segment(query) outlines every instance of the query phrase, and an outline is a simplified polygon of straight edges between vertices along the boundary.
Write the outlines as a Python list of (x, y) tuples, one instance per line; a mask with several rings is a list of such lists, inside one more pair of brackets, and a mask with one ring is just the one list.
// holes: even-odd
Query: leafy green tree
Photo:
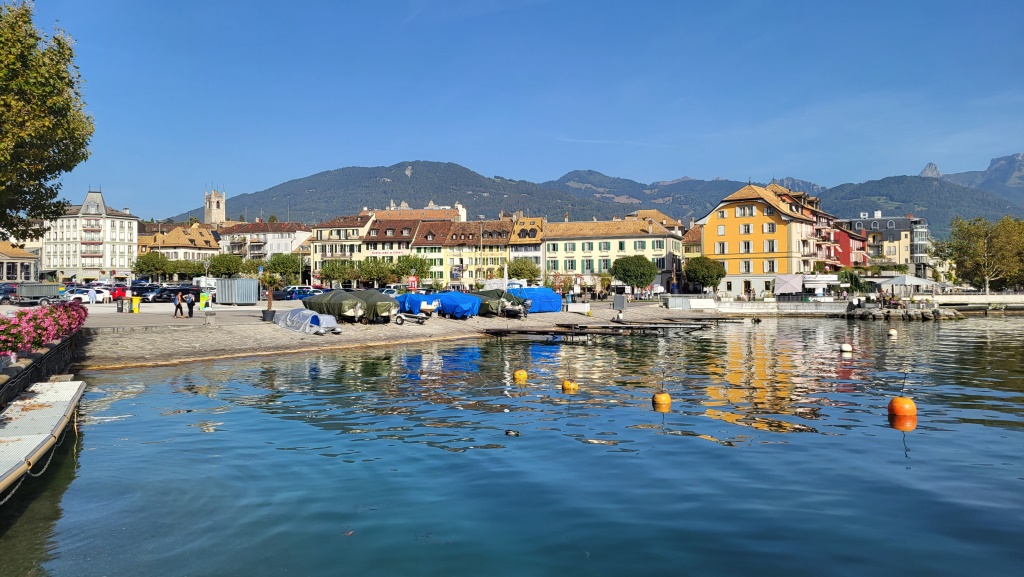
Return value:
[(272, 272), (288, 279), (300, 275), (301, 265), (300, 260), (298, 255), (292, 254), (277, 253), (270, 256), (264, 271)]
[(520, 257), (512, 259), (508, 264), (508, 274), (510, 278), (523, 279), (530, 281), (536, 280), (541, 274), (540, 268), (529, 258)]
[(243, 260), (241, 256), (228, 254), (214, 255), (210, 260), (209, 275), (216, 277), (230, 277), (241, 272)]
[(330, 283), (332, 287), (335, 280), (342, 283), (355, 281), (359, 279), (359, 272), (357, 264), (353, 261), (349, 260), (328, 260), (323, 263), (320, 270), (321, 279)]
[(278, 217), (275, 215), (271, 214), (266, 222), (271, 223), (276, 223), (280, 222)]
[(20, 3), (12, 6), (0, 5), (0, 142), (0, 240), (39, 238), (46, 230), (39, 224), (62, 216), (67, 203), (56, 200), (61, 186), (58, 178), (88, 158), (88, 144), (94, 130), (93, 119), (85, 112), (81, 92), (81, 80), (74, 62), (73, 40), (59, 28), (50, 38), (43, 35), (33, 25), (31, 3)]
[(377, 259), (367, 259), (359, 263), (359, 269), (360, 279), (365, 282), (372, 283), (375, 287), (384, 283), (390, 282), (393, 277), (393, 271), (390, 263)]
[(150, 251), (136, 259), (133, 269), (134, 275), (152, 278), (159, 278), (170, 273), (171, 268), (169, 259), (160, 252)]
[(706, 257), (702, 256), (688, 259), (684, 271), (685, 277), (691, 282), (698, 284), (705, 288), (710, 288), (714, 289), (727, 274), (722, 263)]
[(260, 259), (246, 259), (242, 261), (239, 273), (247, 277), (254, 278), (259, 274), (259, 267), (263, 266), (265, 272), (268, 270), (267, 261)]
[(995, 223), (979, 217), (968, 221), (958, 217), (953, 220), (951, 226), (952, 230), (949, 242), (952, 259), (956, 262), (958, 275), (976, 287), (983, 288), (988, 295), (993, 281), (1005, 281), (1014, 279), (1020, 274), (1023, 267), (1021, 245), (1024, 241), (1024, 224), (1021, 220), (1006, 216)]
[(616, 259), (613, 263), (610, 272), (614, 278), (627, 285), (635, 289), (639, 287), (645, 287), (651, 284), (656, 277), (659, 271), (658, 267), (646, 257), (638, 255)]
[(398, 257), (392, 267), (394, 274), (399, 278), (400, 282), (404, 282), (403, 279), (411, 275), (414, 269), (418, 275), (424, 275), (428, 273), (430, 268), (430, 261), (424, 258), (411, 255), (403, 255)]

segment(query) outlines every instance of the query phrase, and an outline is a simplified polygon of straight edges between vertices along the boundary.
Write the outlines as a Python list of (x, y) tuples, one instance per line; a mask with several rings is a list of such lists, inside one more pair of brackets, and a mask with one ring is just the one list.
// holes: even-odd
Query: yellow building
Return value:
[[(417, 272), (422, 284), (430, 284), (435, 287), (444, 287), (448, 285), (453, 270), (446, 259), (445, 245), (455, 222), (448, 220), (439, 220), (437, 221), (421, 221), (415, 233), (415, 237), (412, 243), (412, 254), (417, 257), (427, 259), (431, 265), (429, 271)], [(461, 273), (455, 282), (461, 283)]]
[(545, 273), (548, 277), (569, 275), (575, 277), (574, 285), (597, 287), (600, 274), (609, 272), (616, 259), (633, 256), (642, 256), (655, 264), (660, 271), (653, 284), (667, 289), (680, 262), (682, 234), (673, 231), (652, 219), (628, 218), (624, 220), (595, 221), (548, 222), (544, 231), (543, 243), (544, 247)]
[(452, 271), (458, 271), (462, 280), (449, 279), (453, 282), (461, 282), (470, 288), (479, 282), (504, 277), (504, 266), (509, 260), (509, 241), (513, 227), (513, 219), (502, 219), (470, 222), (457, 222), (450, 228), (444, 248), (446, 258)]
[(752, 296), (770, 293), (776, 275), (812, 272), (815, 255), (815, 218), (805, 215), (801, 204), (786, 202), (771, 190), (755, 185), (748, 185), (723, 199), (707, 216), (698, 221), (703, 227), (702, 251), (704, 256), (722, 263), (727, 273), (718, 288), (725, 296), (747, 295)]
[(312, 226), (311, 247), (311, 266), (314, 279), (318, 279), (324, 262), (330, 260), (356, 260), (362, 249), (362, 241), (374, 219), (373, 214), (367, 215), (343, 216)]

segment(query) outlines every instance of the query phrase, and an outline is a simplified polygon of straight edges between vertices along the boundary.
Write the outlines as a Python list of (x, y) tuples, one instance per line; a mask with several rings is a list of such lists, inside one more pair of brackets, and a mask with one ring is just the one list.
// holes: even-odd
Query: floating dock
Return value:
[(18, 481), (23, 475), (44, 469), (39, 463), (55, 444), (70, 421), (86, 386), (83, 381), (51, 381), (35, 383), (27, 388), (0, 413), (0, 494)]

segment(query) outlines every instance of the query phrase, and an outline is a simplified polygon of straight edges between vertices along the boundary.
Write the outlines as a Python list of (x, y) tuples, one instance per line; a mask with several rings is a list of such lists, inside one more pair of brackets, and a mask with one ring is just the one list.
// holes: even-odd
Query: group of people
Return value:
[(193, 318), (193, 311), (195, 303), (194, 295), (191, 293), (183, 294), (180, 290), (175, 296), (173, 301), (175, 305), (173, 318), (185, 318), (185, 315), (183, 311), (183, 305), (187, 306), (188, 312), (187, 314), (188, 318)]

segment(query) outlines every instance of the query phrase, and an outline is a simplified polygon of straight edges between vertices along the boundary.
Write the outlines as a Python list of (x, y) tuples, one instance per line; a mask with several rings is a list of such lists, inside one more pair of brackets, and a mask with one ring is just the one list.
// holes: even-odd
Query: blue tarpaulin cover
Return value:
[(425, 303), (430, 304), (437, 300), (436, 295), (427, 295), (412, 293), (405, 293), (394, 298), (399, 302), (401, 312), (406, 313), (417, 314), (421, 312), (421, 304)]
[(456, 318), (465, 318), (478, 315), (481, 302), (478, 298), (458, 292), (444, 292), (436, 293), (430, 296), (439, 301), (438, 313)]
[(526, 300), (531, 300), (532, 304), (529, 310), (529, 314), (544, 312), (561, 312), (562, 308), (562, 298), (551, 289), (544, 287), (528, 287), (526, 288), (511, 288), (507, 291), (516, 296)]

